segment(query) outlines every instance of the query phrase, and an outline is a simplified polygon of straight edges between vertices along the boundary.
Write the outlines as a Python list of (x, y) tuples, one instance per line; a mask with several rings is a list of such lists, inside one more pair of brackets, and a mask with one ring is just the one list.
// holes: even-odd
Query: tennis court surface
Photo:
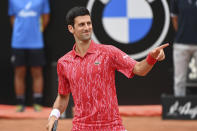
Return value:
[[(161, 115), (161, 106), (159, 105), (154, 105), (152, 106), (120, 106), (120, 113), (122, 117), (123, 121), (123, 124), (128, 131), (197, 131), (197, 120), (162, 120)], [(31, 107), (27, 107), (26, 111), (23, 113), (16, 113), (15, 110), (15, 106), (5, 105), (0, 105), (0, 131), (46, 131), (46, 127), (48, 116), (51, 110), (51, 108), (49, 108), (45, 107), (42, 112), (34, 112), (34, 111)], [(72, 127), (72, 120), (70, 119), (60, 119), (59, 122), (58, 127), (58, 131), (70, 131)]]

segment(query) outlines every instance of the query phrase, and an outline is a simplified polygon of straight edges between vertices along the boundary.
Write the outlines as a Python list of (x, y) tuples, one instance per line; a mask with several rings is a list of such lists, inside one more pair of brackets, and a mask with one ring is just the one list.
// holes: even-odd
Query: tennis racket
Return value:
[(59, 120), (55, 120), (52, 130), (53, 131), (57, 131), (58, 121)]

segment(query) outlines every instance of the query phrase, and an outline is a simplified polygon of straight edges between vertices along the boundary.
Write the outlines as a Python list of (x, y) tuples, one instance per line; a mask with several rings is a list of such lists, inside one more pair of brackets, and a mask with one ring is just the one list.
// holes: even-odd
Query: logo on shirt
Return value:
[(37, 12), (30, 10), (31, 6), (32, 6), (32, 2), (28, 2), (25, 6), (24, 9), (21, 10), (18, 15), (22, 17), (33, 17), (37, 16)]
[(100, 65), (101, 63), (99, 61), (95, 61), (94, 65), (95, 64), (96, 65)]
[(167, 35), (170, 23), (170, 17), (169, 8), (166, 0), (89, 0), (87, 6), (92, 15), (93, 24), (94, 28), (99, 29), (99, 31), (95, 30), (94, 31), (92, 36), (95, 42), (102, 43), (106, 43), (113, 44), (125, 52), (130, 56), (135, 59), (139, 59), (144, 57), (153, 49), (162, 43), (166, 36)]

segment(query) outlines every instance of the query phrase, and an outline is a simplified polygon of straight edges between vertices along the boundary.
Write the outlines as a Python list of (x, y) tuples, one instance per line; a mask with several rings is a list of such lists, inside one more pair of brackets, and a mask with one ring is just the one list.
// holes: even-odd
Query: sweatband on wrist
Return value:
[(153, 58), (149, 53), (148, 56), (146, 58), (147, 63), (151, 65), (154, 65), (157, 61), (157, 59)]
[(55, 116), (58, 120), (60, 116), (60, 111), (57, 109), (53, 109), (50, 114), (49, 118), (50, 120), (50, 117)]

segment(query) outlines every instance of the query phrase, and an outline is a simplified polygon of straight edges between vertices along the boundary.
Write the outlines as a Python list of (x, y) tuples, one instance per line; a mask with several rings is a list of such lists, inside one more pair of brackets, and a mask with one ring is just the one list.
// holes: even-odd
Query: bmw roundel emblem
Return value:
[(89, 0), (87, 4), (87, 8), (88, 8), (92, 16), (94, 31), (92, 36), (95, 42), (111, 44), (119, 48), (135, 59), (139, 59), (144, 57), (154, 48), (161, 44), (167, 35), (170, 23), (170, 16), (168, 4), (166, 0)]

